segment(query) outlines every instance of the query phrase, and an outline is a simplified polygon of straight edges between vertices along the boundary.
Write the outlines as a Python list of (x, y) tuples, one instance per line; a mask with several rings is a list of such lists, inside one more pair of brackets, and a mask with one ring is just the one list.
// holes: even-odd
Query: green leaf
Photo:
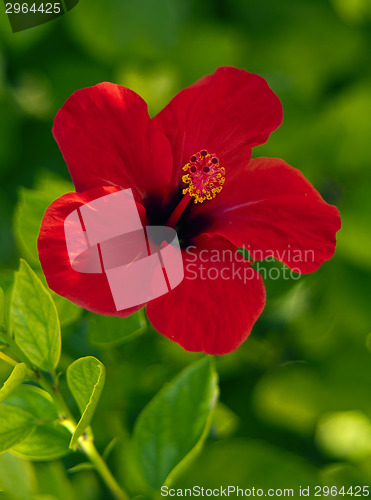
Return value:
[(4, 404), (20, 409), (32, 415), (34, 419), (39, 421), (35, 431), (19, 444), (13, 447), (11, 452), (22, 458), (30, 460), (51, 460), (59, 458), (69, 453), (69, 443), (71, 435), (60, 423), (58, 413), (50, 396), (46, 391), (32, 385), (26, 384), (18, 387), (4, 402)]
[(83, 309), (77, 305), (65, 298), (59, 295), (51, 290), (49, 290), (50, 293), (56, 306), (61, 326), (63, 327), (71, 324), (78, 320), (82, 313)]
[(90, 470), (94, 470), (95, 468), (95, 467), (92, 463), (88, 462), (83, 462), (69, 469), (68, 470), (69, 473), (74, 473), (82, 471)]
[(99, 360), (91, 356), (87, 356), (77, 360), (70, 365), (67, 370), (67, 379), (68, 385), (75, 399), (81, 414), (81, 418), (71, 439), (70, 447), (75, 446), (78, 439), (90, 423), (102, 392), (105, 380), (105, 367)]
[(134, 429), (134, 444), (142, 471), (147, 481), (153, 489), (159, 489), (163, 484), (175, 467), (183, 461), (198, 444), (197, 449), (201, 446), (209, 426), (211, 413), (217, 399), (217, 378), (211, 358), (205, 357), (200, 361), (190, 366), (173, 381), (162, 389), (144, 409), (139, 416)]
[(0, 407), (0, 453), (7, 451), (17, 444), (24, 440), (27, 436), (33, 432), (36, 426), (36, 421), (33, 415), (19, 408), (14, 407), (3, 404)]
[(219, 402), (217, 405), (213, 414), (210, 431), (210, 436), (217, 438), (223, 438), (231, 436), (236, 430), (238, 426), (239, 420), (237, 415), (231, 410), (226, 406)]
[(38, 276), (43, 284), (50, 294), (55, 304), (57, 310), (60, 323), (61, 327), (66, 326), (76, 321), (81, 316), (83, 309), (66, 298), (59, 295), (49, 288), (44, 274), (42, 270), (36, 271), (37, 276)]
[(19, 444), (12, 448), (11, 452), (17, 456), (26, 460), (43, 461), (55, 460), (64, 456), (70, 452), (69, 443), (71, 435), (67, 429), (66, 429), (57, 421), (50, 423), (44, 423), (38, 426), (32, 434)]
[(31, 372), (24, 363), (18, 363), (14, 368), (11, 374), (8, 379), (4, 382), (3, 386), (0, 390), (0, 403), (11, 394), (27, 377)]
[[(49, 172), (43, 172), (38, 177), (35, 188), (31, 190), (21, 187), (18, 193), (18, 203), (15, 212), (13, 224), (16, 240), (22, 256), (35, 268), (40, 268), (37, 246), (37, 241), (42, 219), (47, 208), (53, 201), (68, 192), (74, 190), (73, 185), (70, 183)], [(81, 313), (81, 308), (64, 298), (51, 291), (50, 292), (56, 305), (61, 325), (66, 325), (71, 323), (77, 319)], [(40, 278), (44, 285), (48, 289), (44, 276), (40, 276)]]
[(36, 191), (21, 187), (18, 193), (18, 201), (14, 216), (13, 224), (15, 237), (22, 256), (23, 256), (35, 267), (40, 265), (37, 248), (37, 240), (43, 216), (48, 206), (57, 198), (69, 191), (73, 191), (73, 186), (64, 180), (45, 174), (39, 179)]
[[(195, 484), (201, 484), (205, 489), (214, 488), (218, 485), (244, 485), (248, 488), (255, 487), (255, 497), (257, 496), (256, 491), (261, 488), (265, 493), (268, 489), (279, 489), (292, 488), (297, 489), (299, 484), (310, 486), (310, 491), (314, 491), (314, 486), (319, 483), (318, 470), (307, 460), (298, 453), (297, 455), (263, 440), (248, 440), (240, 437), (236, 439), (230, 439), (214, 441), (210, 441), (200, 454), (187, 470), (187, 474), (182, 475), (173, 487), (178, 488), (188, 488)], [(237, 496), (236, 491), (229, 496), (237, 499), (243, 496)], [(291, 498), (300, 498), (296, 494)], [(316, 498), (311, 494), (310, 498)]]
[(58, 413), (51, 397), (45, 390), (31, 384), (24, 384), (19, 386), (8, 396), (4, 402), (7, 405), (17, 407), (33, 415), (38, 420), (58, 420)]
[(18, 195), (18, 202), (14, 216), (14, 232), (18, 246), (22, 255), (34, 266), (40, 266), (37, 248), (37, 240), (43, 216), (47, 207), (53, 200), (48, 193), (44, 193), (24, 188), (20, 188)]
[(6, 309), (5, 301), (5, 297), (3, 289), (0, 286), (0, 331), (4, 329), (5, 327), (5, 307)]
[(116, 317), (112, 317), (91, 313), (89, 315), (90, 324), (89, 333), (89, 340), (94, 344), (104, 344), (117, 343), (145, 332), (147, 324), (145, 318), (144, 310), (140, 310), (125, 318)]
[(116, 436), (110, 441), (104, 450), (102, 456), (104, 460), (107, 460), (110, 455), (117, 444), (118, 442), (118, 437)]
[(0, 315), (2, 315), (3, 324), (2, 326), (0, 322), (0, 332), (6, 332), (8, 327), (9, 311), (10, 299), (14, 281), (14, 271), (2, 269), (0, 272), (0, 282), (1, 286), (0, 297)]
[(10, 308), (10, 318), (11, 330), (14, 335), (16, 343), (32, 363), (43, 370), (50, 371), (55, 369), (59, 361), (61, 346), (61, 341), (60, 326), (57, 311), (54, 303), (49, 293), (44, 287), (39, 279), (26, 262), (21, 260), (19, 271), (16, 273)]

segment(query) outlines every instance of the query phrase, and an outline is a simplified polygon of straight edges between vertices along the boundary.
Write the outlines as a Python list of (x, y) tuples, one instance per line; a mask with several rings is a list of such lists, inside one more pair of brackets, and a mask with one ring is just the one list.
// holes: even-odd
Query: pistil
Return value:
[(189, 162), (182, 168), (186, 173), (182, 178), (183, 183), (189, 185), (183, 191), (184, 196), (173, 212), (166, 224), (171, 227), (175, 227), (179, 219), (191, 200), (193, 200), (195, 204), (202, 203), (206, 200), (211, 200), (221, 191), (225, 181), (225, 168), (220, 166), (218, 158), (214, 155), (207, 152), (207, 150), (203, 150), (191, 156)]

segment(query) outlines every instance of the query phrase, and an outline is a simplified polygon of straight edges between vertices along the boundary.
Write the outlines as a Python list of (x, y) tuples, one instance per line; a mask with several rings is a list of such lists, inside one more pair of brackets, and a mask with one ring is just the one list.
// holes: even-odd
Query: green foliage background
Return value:
[[(82, 0), (68, 15), (32, 30), (12, 34), (4, 11), (0, 15), (0, 284), (5, 291), (10, 287), (22, 256), (43, 279), (34, 248), (41, 217), (47, 203), (71, 188), (67, 169), (50, 131), (56, 111), (75, 89), (110, 80), (130, 87), (147, 100), (151, 114), (158, 112), (177, 91), (221, 65), (234, 65), (263, 75), (282, 100), (285, 116), (283, 125), (253, 154), (280, 157), (301, 170), (328, 202), (338, 205), (343, 221), (335, 257), (313, 274), (296, 281), (266, 279), (267, 305), (250, 338), (234, 353), (215, 359), (219, 377), (220, 397), (203, 450), (174, 476), (174, 487), (237, 485), (244, 487), (277, 488), (322, 485), (370, 485), (371, 470), (371, 235), (370, 231), (371, 195), (371, 5), (369, 0)], [(142, 480), (132, 466), (131, 436), (137, 416), (163, 385), (201, 356), (187, 352), (154, 331), (141, 315), (127, 321), (98, 317), (74, 306), (53, 294), (62, 325), (61, 383), (74, 414), (78, 410), (66, 388), (65, 370), (76, 358), (91, 355), (103, 362), (107, 370), (105, 387), (92, 422), (97, 448), (102, 451), (113, 438), (118, 439), (107, 460), (117, 479), (133, 494), (143, 492)], [(54, 462), (28, 462), (7, 453), (0, 456), (0, 485), (5, 499), (108, 499), (107, 491), (93, 470), (68, 471), (85, 460), (78, 451)], [(12, 370), (0, 360), (0, 380), (4, 382)]]

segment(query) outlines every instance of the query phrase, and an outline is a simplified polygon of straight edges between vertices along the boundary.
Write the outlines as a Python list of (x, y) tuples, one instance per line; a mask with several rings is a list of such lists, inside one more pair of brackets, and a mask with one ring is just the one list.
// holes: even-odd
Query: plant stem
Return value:
[(1, 359), (7, 363), (13, 366), (15, 366), (19, 363), (18, 362), (8, 356), (0, 351), (0, 359)]
[[(9, 346), (15, 355), (31, 369), (32, 369), (40, 386), (46, 390), (54, 400), (59, 416), (61, 424), (73, 435), (76, 429), (76, 422), (61, 393), (56, 378), (55, 373), (52, 374), (53, 378), (53, 384), (43, 376), (44, 375), (34, 368), (10, 335), (0, 334), (1, 340)], [(109, 469), (106, 463), (97, 450), (91, 437), (86, 433), (78, 439), (79, 445), (85, 454), (95, 467), (104, 482), (116, 500), (129, 500), (127, 493), (121, 488)], [(15, 367), (19, 363), (0, 351), (0, 358)]]
[(43, 376), (40, 372), (36, 372), (36, 379), (39, 385), (49, 393), (53, 399), (59, 415), (61, 422), (68, 421), (73, 425), (73, 431), (69, 427), (68, 430), (73, 433), (76, 426), (75, 420), (60, 392), (59, 388), (55, 383), (53, 384)]
[(2, 332), (0, 336), (1, 340), (5, 343), (6, 343), (13, 353), (20, 361), (25, 363), (32, 371), (34, 368), (28, 359), (17, 345), (15, 341), (11, 336), (11, 335), (5, 332)]
[(89, 437), (84, 439), (83, 435), (79, 440), (79, 444), (86, 455), (89, 459), (94, 465), (103, 480), (112, 493), (116, 500), (129, 500), (128, 495), (121, 488), (118, 484), (116, 480), (107, 466), (105, 462), (98, 452), (93, 442)]
[[(116, 500), (129, 500), (129, 496), (127, 494), (119, 485), (109, 469), (106, 463), (98, 452), (89, 434), (85, 433), (78, 439), (78, 444), (87, 457), (95, 467), (104, 482)], [(59, 414), (61, 424), (73, 435), (76, 429), (77, 424), (70, 411), (62, 395), (56, 382), (52, 384), (39, 373), (37, 373), (38, 379), (38, 383), (52, 396)]]

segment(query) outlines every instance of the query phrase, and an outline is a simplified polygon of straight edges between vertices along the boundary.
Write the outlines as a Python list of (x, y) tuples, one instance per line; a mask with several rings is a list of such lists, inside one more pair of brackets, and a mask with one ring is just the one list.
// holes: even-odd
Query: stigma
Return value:
[(225, 168), (220, 166), (218, 158), (214, 155), (209, 153), (205, 150), (201, 150), (201, 151), (191, 156), (188, 163), (182, 168), (187, 173), (181, 177), (184, 184), (189, 184), (187, 188), (183, 189), (183, 194), (189, 194), (193, 199), (194, 203), (202, 203), (206, 200), (212, 200), (221, 191), (225, 181)]

